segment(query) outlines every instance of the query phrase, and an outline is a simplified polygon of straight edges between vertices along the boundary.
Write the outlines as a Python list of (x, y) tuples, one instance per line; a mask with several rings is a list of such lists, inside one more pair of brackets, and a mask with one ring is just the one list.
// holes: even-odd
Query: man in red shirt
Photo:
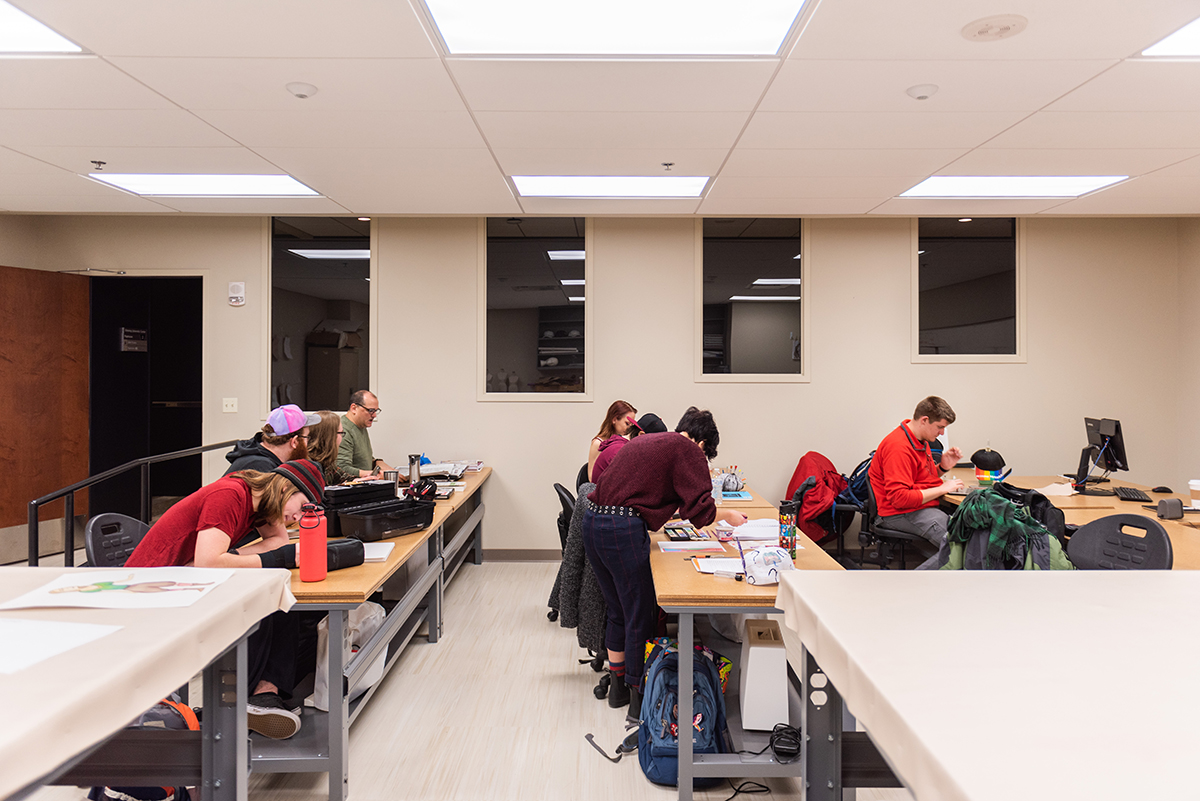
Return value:
[(954, 466), (962, 456), (958, 447), (947, 448), (941, 455), (940, 461), (935, 461), (929, 445), (955, 420), (955, 413), (946, 401), (936, 396), (930, 396), (918, 403), (911, 419), (904, 421), (881, 442), (873, 457), (869, 470), (869, 478), (880, 515), (889, 527), (916, 534), (929, 542), (936, 552), (946, 534), (948, 516), (938, 508), (939, 500), (950, 491), (963, 489), (963, 482), (956, 478), (942, 479), (941, 474)]

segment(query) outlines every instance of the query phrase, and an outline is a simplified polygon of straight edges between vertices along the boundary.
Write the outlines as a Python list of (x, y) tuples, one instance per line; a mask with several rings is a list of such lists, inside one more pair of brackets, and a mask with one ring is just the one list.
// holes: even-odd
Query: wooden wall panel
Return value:
[[(87, 477), (89, 464), (89, 279), (83, 276), (0, 266), (0, 410), (0, 463), (4, 478), (0, 483), (0, 528), (26, 524), (28, 501)], [(62, 517), (64, 504), (60, 501), (42, 511), (42, 520)], [(77, 514), (86, 512), (86, 492), (76, 498)]]

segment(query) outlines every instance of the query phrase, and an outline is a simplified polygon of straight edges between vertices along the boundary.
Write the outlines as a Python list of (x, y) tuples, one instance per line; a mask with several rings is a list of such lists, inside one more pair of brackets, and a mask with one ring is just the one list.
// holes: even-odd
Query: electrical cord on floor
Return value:
[(739, 785), (734, 785), (731, 779), (727, 779), (731, 787), (735, 792), (724, 801), (730, 801), (740, 794), (759, 794), (772, 792), (767, 786), (755, 781), (746, 781)]
[(784, 723), (778, 723), (773, 728), (769, 740), (768, 745), (758, 751), (741, 751), (737, 753), (757, 756), (770, 749), (776, 760), (782, 764), (790, 763), (800, 756), (802, 742), (799, 729)]

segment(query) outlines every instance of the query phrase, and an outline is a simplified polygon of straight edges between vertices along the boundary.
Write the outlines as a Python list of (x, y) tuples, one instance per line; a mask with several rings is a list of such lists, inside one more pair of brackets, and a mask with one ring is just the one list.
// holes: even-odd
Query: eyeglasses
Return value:
[(372, 416), (375, 416), (381, 412), (381, 408), (371, 408), (363, 406), (360, 406), (362, 409)]
[(338, 436), (344, 436), (344, 430), (339, 430), (337, 433)]
[(301, 438), (307, 441), (308, 440), (310, 439), (311, 435), (306, 435), (298, 432), (293, 435), (293, 436)]

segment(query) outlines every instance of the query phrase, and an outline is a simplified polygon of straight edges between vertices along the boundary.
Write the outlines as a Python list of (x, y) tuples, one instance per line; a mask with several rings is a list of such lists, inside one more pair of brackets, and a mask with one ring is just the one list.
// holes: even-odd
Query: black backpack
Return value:
[(1052, 504), (1050, 500), (1035, 489), (1028, 489), (1016, 487), (997, 481), (992, 487), (1001, 495), (1016, 504), (1027, 508), (1032, 518), (1047, 528), (1062, 544), (1066, 535), (1066, 526), (1064, 512)]

